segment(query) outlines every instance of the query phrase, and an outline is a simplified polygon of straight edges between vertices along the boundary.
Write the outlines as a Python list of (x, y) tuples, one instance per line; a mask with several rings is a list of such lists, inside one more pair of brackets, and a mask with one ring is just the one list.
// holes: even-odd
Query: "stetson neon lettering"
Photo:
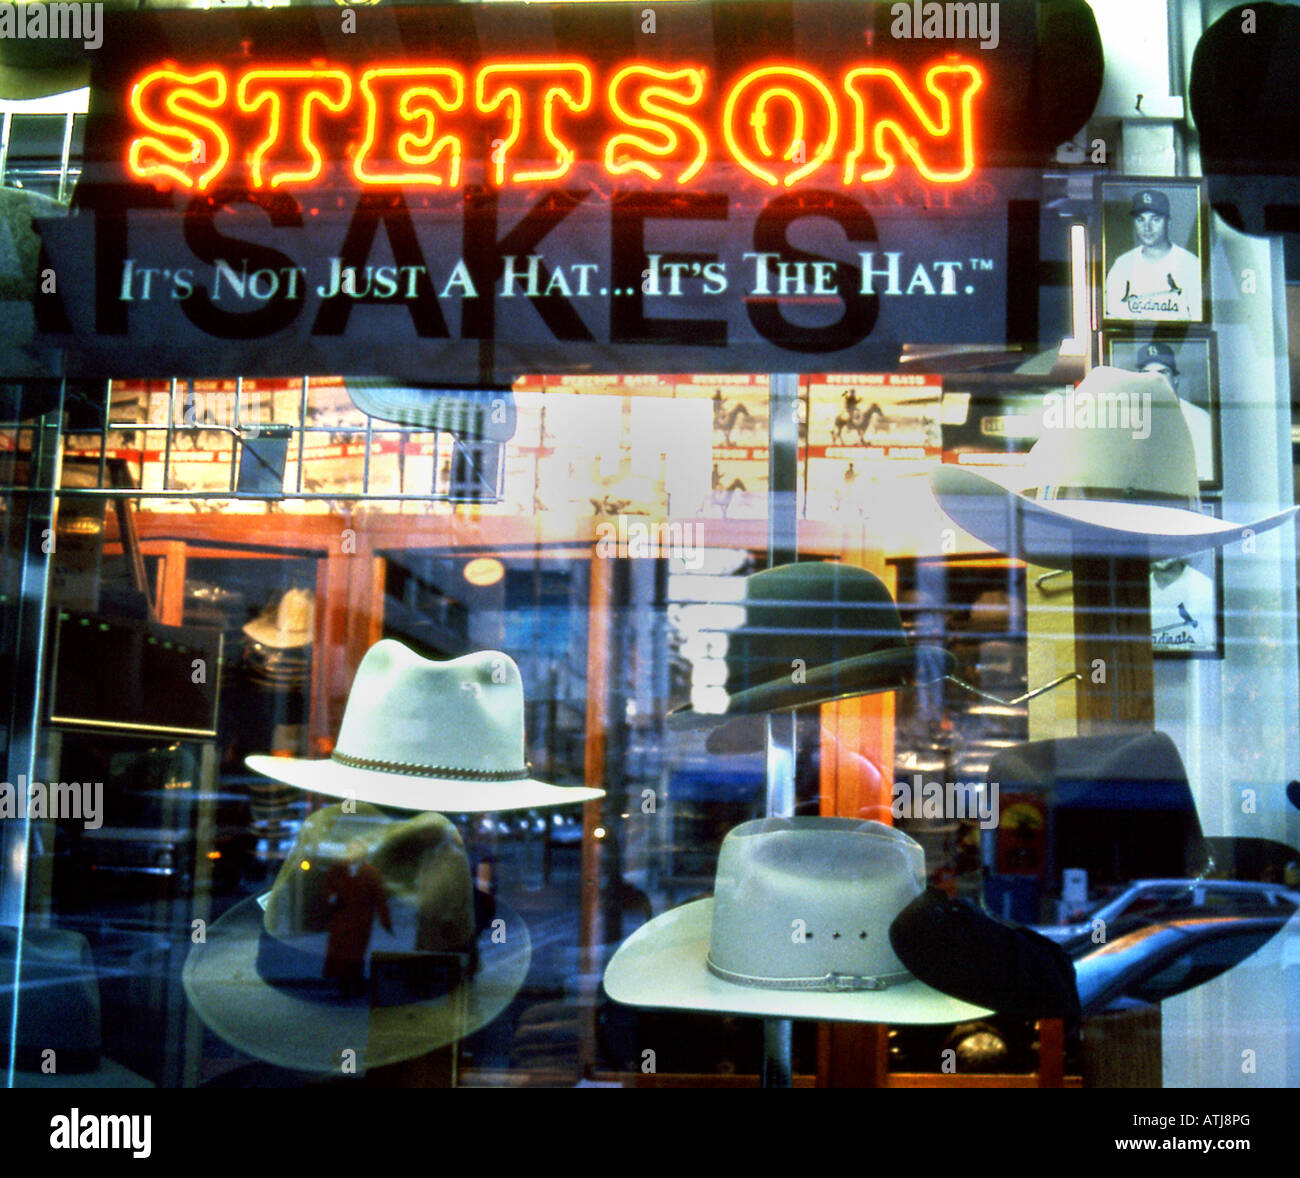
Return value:
[(525, 171), (515, 170), (509, 173), (510, 182), (523, 184), (559, 180), (569, 171), (577, 153), (558, 133), (557, 107), (561, 102), (572, 112), (579, 113), (588, 110), (592, 97), (592, 72), (585, 64), (571, 62), (488, 65), (479, 71), (475, 85), (476, 108), (483, 113), (492, 113), (504, 105), (509, 110), (509, 129), (504, 139), (496, 141), (492, 154), (494, 182), (501, 187), (506, 181), (508, 164), (519, 141), (526, 136), (530, 104), (525, 96), (528, 86), (541, 91), (541, 128), (547, 151), (554, 151), (555, 167)]
[[(889, 178), (898, 167), (891, 145), (901, 149), (924, 178), (935, 183), (953, 183), (969, 178), (975, 167), (971, 106), (984, 78), (974, 66), (949, 64), (932, 67), (926, 74), (926, 88), (938, 102), (938, 118), (931, 118), (904, 79), (894, 69), (871, 67), (850, 70), (844, 84), (855, 105), (855, 141), (845, 160), (844, 183), (853, 183), (855, 177), (865, 184)], [(876, 111), (868, 143), (868, 110)], [(869, 166), (865, 171), (857, 172), (864, 157)]]
[[(605, 169), (615, 176), (637, 171), (653, 180), (660, 180), (664, 173), (657, 163), (677, 152), (684, 132), (695, 144), (696, 152), (676, 177), (677, 184), (688, 183), (705, 164), (709, 153), (708, 141), (698, 122), (685, 113), (662, 105), (666, 103), (688, 108), (697, 106), (704, 94), (707, 73), (702, 69), (690, 67), (669, 71), (650, 66), (634, 65), (619, 70), (610, 81), (608, 95), (609, 109), (621, 122), (646, 134), (624, 132), (613, 135), (606, 144), (604, 155)], [(640, 114), (627, 109), (628, 100), (640, 107)]]
[[(310, 183), (321, 174), (324, 159), (313, 138), (313, 120), (317, 106), (337, 114), (346, 109), (351, 99), (352, 85), (350, 74), (342, 70), (255, 69), (242, 74), (236, 89), (238, 109), (247, 113), (267, 108), (266, 135), (252, 150), (247, 159), (253, 188)], [(284, 122), (290, 122), (297, 132), (294, 146), (306, 162), (297, 168), (264, 166), (265, 156), (282, 146), (286, 138)]]
[[(465, 83), (461, 72), (447, 67), (381, 67), (367, 70), (360, 77), (360, 88), (365, 104), (365, 138), (353, 162), (353, 174), (362, 185), (411, 185), (454, 186), (459, 184), (463, 144), (456, 134), (439, 134), (439, 116), (459, 111), (464, 103)], [(380, 142), (387, 143), (401, 168), (386, 168), (372, 159)], [(405, 129), (410, 126), (419, 126), (418, 132)]]
[(842, 187), (880, 184), (905, 165), (934, 185), (953, 185), (970, 178), (977, 164), (976, 104), (987, 83), (980, 67), (950, 56), (912, 78), (881, 64), (849, 66), (834, 79), (793, 62), (766, 62), (720, 81), (699, 65), (630, 63), (600, 81), (590, 64), (575, 60), (492, 61), (468, 72), (450, 63), (393, 62), (366, 66), (262, 66), (231, 70), (218, 66), (161, 64), (139, 74), (126, 103), (135, 133), (127, 145), (128, 174), (158, 186), (198, 190), (245, 181), (252, 188), (306, 187), (318, 183), (331, 165), (343, 165), (360, 187), (455, 187), (472, 161), (482, 166), (487, 181), (497, 189), (565, 181), (581, 158), (610, 175), (678, 186), (693, 182), (711, 162), (736, 164), (767, 187), (790, 190), (807, 181), (827, 185), (826, 166), (835, 159)]
[[(788, 187), (813, 173), (825, 163), (834, 148), (838, 134), (838, 114), (834, 96), (822, 80), (809, 71), (789, 66), (769, 66), (746, 73), (732, 88), (727, 99), (723, 122), (724, 135), (733, 158), (750, 172), (769, 185)], [(769, 109), (776, 99), (788, 105), (790, 113), (788, 142), (783, 151), (768, 132), (770, 118)], [(782, 175), (765, 166), (748, 149), (745, 138), (752, 138), (760, 156), (767, 161), (779, 160), (794, 165)], [(810, 125), (816, 123), (820, 132), (815, 149), (809, 151)]]

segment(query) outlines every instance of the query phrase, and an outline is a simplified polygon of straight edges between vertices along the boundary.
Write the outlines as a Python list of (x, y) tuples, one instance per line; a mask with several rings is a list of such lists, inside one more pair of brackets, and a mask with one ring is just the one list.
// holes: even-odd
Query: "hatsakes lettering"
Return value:
[[(875, 185), (890, 178), (903, 162), (932, 184), (955, 184), (970, 178), (976, 166), (975, 106), (986, 79), (980, 67), (951, 55), (909, 78), (889, 64), (851, 64), (832, 79), (799, 63), (781, 62), (757, 65), (721, 83), (703, 66), (692, 62), (627, 64), (603, 77), (589, 62), (570, 58), (490, 61), (472, 70), (437, 61), (367, 65), (259, 65), (241, 69), (162, 62), (139, 73), (130, 87), (127, 169), (137, 180), (204, 193), (219, 184), (243, 183), (255, 190), (282, 190), (325, 182), (330, 163), (344, 166), (351, 182), (364, 188), (454, 188), (467, 181), (500, 188), (562, 183), (582, 160), (595, 160), (607, 175), (644, 185), (690, 186), (711, 161), (737, 164), (764, 186), (787, 190), (814, 178), (824, 187), (833, 168), (841, 187)], [(329, 144), (343, 145), (331, 161)]]

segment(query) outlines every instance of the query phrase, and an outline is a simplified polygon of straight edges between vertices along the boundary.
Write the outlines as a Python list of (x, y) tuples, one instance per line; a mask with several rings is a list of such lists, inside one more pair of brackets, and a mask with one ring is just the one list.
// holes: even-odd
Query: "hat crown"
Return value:
[(1043, 428), (1026, 461), (1026, 486), (1042, 492), (1046, 489), (1085, 488), (1127, 495), (1197, 501), (1198, 483), (1192, 439), (1177, 398), (1168, 381), (1156, 373), (1138, 373), (1098, 366), (1070, 393), (1056, 394), (1044, 405)]
[[(20, 1068), (37, 1066), (42, 1057), (36, 1053), (52, 1048), (74, 1052), (94, 1052), (96, 1059), (101, 1043), (101, 1013), (99, 985), (89, 942), (84, 935), (69, 930), (24, 928), (0, 924), (0, 973), (10, 985), (17, 965), (21, 1000), (18, 1004), (15, 1045), (21, 1059)], [(10, 1026), (0, 1026), (0, 1050), (9, 1048)], [(87, 1070), (78, 1066), (69, 1071)]]
[(405, 821), (394, 821), (372, 804), (331, 805), (314, 813), (303, 824), (269, 894), (263, 916), (264, 931), (286, 943), (328, 932), (332, 916), (331, 895), (336, 892), (339, 873), (365, 863), (383, 892), (387, 903), (397, 909), (395, 926), (408, 928), (414, 923), (414, 942), (400, 948), (439, 952), (458, 951), (475, 940), (473, 897), (467, 856), (457, 828), (444, 816), (429, 812)]
[(710, 968), (730, 979), (777, 988), (839, 988), (833, 979), (885, 980), (889, 985), (904, 981), (906, 972), (889, 943), (888, 928), (893, 919), (924, 888), (924, 856), (919, 844), (901, 832), (877, 822), (830, 818), (759, 819), (736, 826), (724, 840), (717, 868), (709, 957)]
[(1162, 191), (1154, 189), (1144, 189), (1136, 192), (1132, 198), (1131, 209), (1131, 214), (1135, 216), (1145, 212), (1149, 212), (1168, 217), (1170, 209), (1168, 198)]
[(310, 591), (301, 589), (291, 589), (283, 594), (275, 609), (275, 622), (277, 629), (287, 633), (299, 633), (311, 631), (314, 620), (314, 605), (313, 596)]
[(774, 663), (782, 674), (789, 672), (792, 659), (801, 659), (810, 666), (877, 650), (905, 645), (907, 640), (896, 605), (884, 584), (868, 570), (835, 562), (800, 562), (766, 570), (746, 578), (744, 599), (745, 623), (731, 638), (728, 650), (733, 664), (753, 670)]
[(363, 659), (351, 687), (334, 755), (365, 768), (417, 776), (446, 777), (526, 773), (523, 692), (519, 669), (511, 657), (499, 651), (483, 651), (440, 662), (425, 659), (395, 640), (385, 639), (372, 646)]
[(1179, 751), (1167, 734), (1157, 730), (1121, 735), (1073, 737), (1025, 742), (1000, 751), (991, 759), (987, 777), (1000, 783), (1004, 821), (1009, 812), (1007, 799), (1018, 794), (1038, 796), (1049, 810), (1053, 841), (1062, 866), (1086, 867), (1092, 883), (1117, 884), (1144, 878), (1197, 876), (1207, 865), (1207, 851), (1193, 794)]

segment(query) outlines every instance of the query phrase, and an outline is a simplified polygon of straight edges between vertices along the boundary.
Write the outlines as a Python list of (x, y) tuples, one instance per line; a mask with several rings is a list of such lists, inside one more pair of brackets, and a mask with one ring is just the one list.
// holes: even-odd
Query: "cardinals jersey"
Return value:
[(1106, 317), (1114, 319), (1172, 320), (1200, 320), (1202, 313), (1201, 264), (1196, 256), (1175, 244), (1164, 257), (1154, 261), (1145, 258), (1139, 246), (1120, 256), (1111, 268), (1106, 281)]

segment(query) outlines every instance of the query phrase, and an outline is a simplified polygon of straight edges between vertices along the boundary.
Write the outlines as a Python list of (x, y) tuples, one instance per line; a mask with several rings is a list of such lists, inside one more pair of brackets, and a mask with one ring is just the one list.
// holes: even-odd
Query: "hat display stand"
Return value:
[[(720, 998), (709, 979), (687, 978), (683, 946), (693, 966), (699, 950), (698, 914), (688, 905), (657, 919), (676, 922), (660, 930), (660, 939), (625, 944), (619, 953), (633, 957), (611, 962), (605, 974), (607, 994), (631, 1005), (703, 1010), (716, 1008), (704, 999), (724, 1002), (717, 1010), (749, 1011), (763, 1020), (762, 1088), (788, 1088), (794, 1085), (792, 1062), (793, 1018), (818, 1021), (817, 1083), (837, 1086), (888, 1087), (889, 1023), (948, 1021), (897, 1003), (870, 1022), (859, 1015), (842, 1022), (843, 1013), (809, 1012), (809, 1004), (793, 1004), (748, 1003), (733, 992)], [(765, 820), (795, 818), (799, 707), (816, 704), (835, 731), (828, 740), (836, 746), (838, 733), (855, 748), (880, 741), (892, 747), (892, 693), (908, 681), (902, 675), (890, 686), (879, 680), (854, 682), (859, 691), (842, 690), (802, 705), (775, 691), (765, 669), (739, 678), (746, 687), (743, 714), (713, 732), (735, 729), (734, 742), (764, 754), (765, 786), (763, 813)], [(769, 387), (767, 572), (754, 575), (750, 582), (799, 567), (797, 499), (797, 376), (773, 375)], [(875, 783), (838, 781), (838, 754), (832, 754), (829, 784), (824, 761), (819, 821), (861, 820), (870, 805), (880, 801), (879, 779)], [(860, 580), (874, 582), (893, 608), (893, 594), (878, 578), (885, 568), (872, 569), (864, 537), (846, 541), (853, 554), (841, 553), (842, 569), (863, 577), (840, 577), (834, 594), (851, 595)], [(1028, 1081), (1059, 1087), (1063, 1076), (1063, 1025), (1058, 1019), (1043, 1021), (1041, 1059), (1052, 1060)], [(982, 692), (947, 672), (953, 664), (942, 649), (933, 649), (927, 681), (949, 680), (967, 691), (1002, 704), (1008, 701)], [(652, 963), (682, 990), (653, 1002), (636, 977)], [(800, 586), (782, 586), (773, 594), (774, 581), (754, 596), (762, 607), (774, 596), (799, 615)], [(759, 621), (787, 633), (820, 634), (814, 622)], [(1072, 672), (1021, 696), (1020, 703), (1078, 677)], [(804, 593), (813, 609), (829, 598), (822, 590)], [(979, 1008), (968, 1006), (953, 1021), (980, 1013)], [(822, 731), (823, 753), (829, 737)]]
[[(798, 469), (798, 377), (792, 374), (781, 374), (770, 377), (769, 408), (769, 476), (767, 550), (769, 568), (798, 559), (797, 479)], [(768, 817), (793, 817), (795, 810), (795, 773), (797, 750), (797, 723), (794, 711), (767, 714), (764, 719), (766, 788), (764, 814)], [(764, 1050), (761, 1083), (764, 1088), (791, 1088), (793, 1083), (792, 1060), (793, 1023), (791, 1019), (764, 1019)]]

